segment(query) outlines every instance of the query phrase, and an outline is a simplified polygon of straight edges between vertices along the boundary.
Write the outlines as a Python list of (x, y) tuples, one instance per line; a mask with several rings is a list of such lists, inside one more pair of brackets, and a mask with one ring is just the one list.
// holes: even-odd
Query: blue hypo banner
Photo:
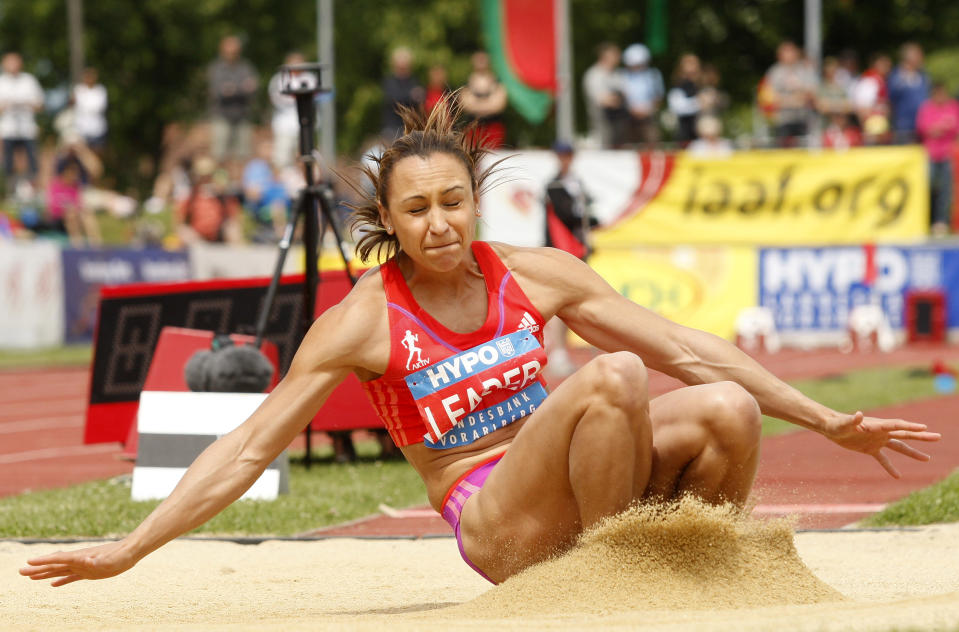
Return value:
[(103, 250), (63, 249), (62, 256), (65, 303), (65, 342), (70, 343), (89, 342), (93, 337), (100, 287), (106, 285), (120, 285), (144, 282), (164, 282), (188, 280), (191, 276), (188, 257), (186, 251), (168, 251), (153, 249), (107, 249)]
[(862, 247), (794, 248), (768, 248), (760, 250), (759, 273), (759, 303), (772, 311), (778, 329), (782, 331), (819, 331), (845, 329), (850, 309), (861, 304), (879, 303), (893, 328), (904, 327), (905, 295), (911, 290), (943, 290), (948, 298), (948, 327), (959, 326), (959, 248), (932, 246), (901, 247), (897, 246), (876, 246), (874, 252), (874, 278), (867, 284), (868, 250)]

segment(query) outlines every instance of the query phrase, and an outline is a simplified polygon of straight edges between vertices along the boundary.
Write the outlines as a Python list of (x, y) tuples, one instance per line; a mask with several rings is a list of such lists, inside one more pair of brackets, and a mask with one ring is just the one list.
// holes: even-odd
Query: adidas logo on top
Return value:
[(529, 331), (530, 333), (534, 333), (540, 330), (540, 326), (536, 322), (534, 318), (527, 312), (524, 312), (523, 318), (517, 328), (517, 331), (525, 329)]

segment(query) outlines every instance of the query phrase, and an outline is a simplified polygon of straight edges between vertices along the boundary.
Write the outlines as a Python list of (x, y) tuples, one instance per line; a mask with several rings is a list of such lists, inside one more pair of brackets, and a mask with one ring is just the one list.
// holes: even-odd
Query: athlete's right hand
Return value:
[(123, 541), (119, 541), (74, 551), (62, 551), (28, 560), (27, 566), (19, 570), (20, 574), (35, 580), (42, 580), (56, 578), (50, 585), (56, 588), (82, 579), (94, 580), (111, 577), (119, 574), (134, 566), (137, 560), (128, 550)]

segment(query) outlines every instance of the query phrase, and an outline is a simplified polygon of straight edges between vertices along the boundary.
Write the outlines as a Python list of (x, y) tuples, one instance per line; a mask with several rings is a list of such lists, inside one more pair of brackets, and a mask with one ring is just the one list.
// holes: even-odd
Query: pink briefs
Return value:
[(463, 547), (460, 528), (460, 516), (467, 499), (481, 489), (493, 469), (505, 453), (503, 453), (489, 459), (476, 466), (461, 477), (448, 491), (442, 507), (442, 516), (450, 525), (453, 529), (462, 558), (473, 570), (492, 583), (496, 583), (474, 564), (469, 559)]

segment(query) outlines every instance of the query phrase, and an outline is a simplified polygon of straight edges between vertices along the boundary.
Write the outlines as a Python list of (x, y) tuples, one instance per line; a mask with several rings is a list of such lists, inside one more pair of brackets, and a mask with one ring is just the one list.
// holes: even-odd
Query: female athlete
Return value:
[[(455, 131), (456, 111), (439, 106), (428, 116), (404, 111), (406, 133), (382, 154), (376, 171), (369, 172), (376, 193), (355, 214), (365, 232), (357, 247), (363, 257), (382, 250), (387, 262), (368, 271), (343, 301), (320, 316), (304, 339), (286, 376), (248, 420), (207, 449), (191, 466), (174, 492), (128, 536), (110, 544), (32, 559), (21, 573), (35, 579), (54, 579), (53, 586), (117, 575), (168, 541), (202, 524), (238, 498), (305, 426), (333, 390), (350, 373), (356, 374), (392, 437), (424, 481), (431, 505), (452, 524), (464, 560), (495, 583), (571, 546), (582, 531), (638, 500), (667, 500), (689, 492), (709, 502), (745, 503), (757, 468), (761, 411), (813, 430), (844, 447), (874, 457), (893, 477), (898, 475), (884, 448), (921, 461), (930, 458), (904, 441), (939, 439), (922, 424), (837, 412), (811, 400), (778, 379), (737, 348), (718, 337), (672, 323), (622, 297), (580, 260), (559, 250), (473, 241), (480, 194), (491, 170), (479, 168), (484, 152), (473, 136)], [(543, 327), (554, 316), (603, 352), (549, 393), (541, 376), (546, 360), (542, 345)], [(692, 385), (650, 400), (647, 390), (647, 365)]]

